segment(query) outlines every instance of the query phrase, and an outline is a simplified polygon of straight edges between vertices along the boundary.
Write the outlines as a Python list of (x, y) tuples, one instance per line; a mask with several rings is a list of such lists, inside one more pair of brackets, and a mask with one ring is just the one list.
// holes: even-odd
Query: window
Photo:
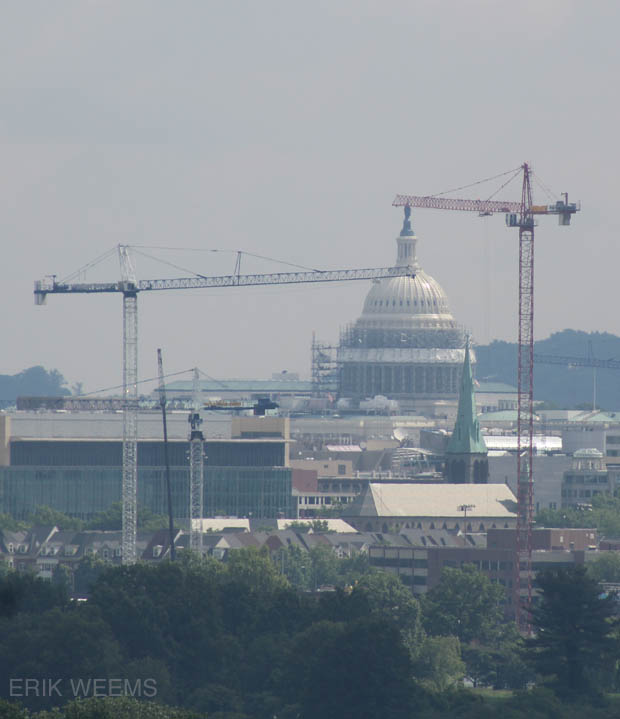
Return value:
[(344, 464), (338, 464), (338, 474), (341, 475), (345, 475), (346, 473), (346, 465)]

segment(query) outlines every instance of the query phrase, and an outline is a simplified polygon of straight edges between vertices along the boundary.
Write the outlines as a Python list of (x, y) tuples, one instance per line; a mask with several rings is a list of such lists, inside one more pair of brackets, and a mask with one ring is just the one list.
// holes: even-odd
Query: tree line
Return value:
[[(396, 576), (372, 570), (359, 559), (329, 561), (323, 547), (316, 550), (316, 571), (333, 572), (333, 591), (302, 590), (291, 583), (295, 552), (289, 547), (292, 561), (253, 549), (232, 551), (226, 563), (185, 554), (178, 562), (101, 568), (93, 576), (89, 602), (70, 602), (64, 586), (8, 570), (0, 580), (0, 689), (6, 704), (0, 707), (0, 717), (24, 717), (29, 710), (39, 719), (103, 719), (107, 717), (252, 719), (383, 718), (497, 717), (498, 703), (505, 717), (583, 716), (585, 705), (592, 719), (617, 715), (618, 707), (604, 694), (616, 688), (618, 648), (614, 597), (601, 597), (598, 585), (581, 567), (542, 574), (539, 580), (543, 599), (534, 613), (535, 639), (524, 640), (503, 617), (504, 590), (471, 566), (445, 570), (439, 584), (418, 601)], [(61, 695), (25, 694), (25, 679), (54, 681)], [(514, 690), (510, 696), (488, 697), (463, 688), (463, 678), (468, 684)], [(82, 679), (82, 688), (97, 678), (102, 695), (74, 696), (74, 683)]]

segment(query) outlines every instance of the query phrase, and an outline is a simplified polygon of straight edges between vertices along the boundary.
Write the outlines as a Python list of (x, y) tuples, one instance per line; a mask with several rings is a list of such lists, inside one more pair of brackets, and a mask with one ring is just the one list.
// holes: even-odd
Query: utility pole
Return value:
[(173, 562), (176, 558), (175, 543), (175, 536), (173, 514), (171, 484), (168, 437), (167, 428), (166, 405), (166, 399), (163, 368), (162, 352), (160, 348), (157, 350), (158, 368), (160, 405), (162, 413), (164, 448), (164, 453), (165, 475), (167, 498), (169, 525), (169, 533), (170, 557)]

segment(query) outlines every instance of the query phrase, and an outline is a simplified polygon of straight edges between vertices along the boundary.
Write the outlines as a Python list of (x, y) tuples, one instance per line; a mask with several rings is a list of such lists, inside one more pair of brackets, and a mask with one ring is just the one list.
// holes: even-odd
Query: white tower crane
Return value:
[(123, 409), (122, 498), (122, 562), (129, 565), (136, 562), (137, 477), (137, 432), (138, 400), (137, 389), (138, 365), (137, 359), (138, 325), (137, 296), (139, 292), (161, 290), (270, 285), (380, 279), (414, 275), (412, 267), (368, 268), (325, 271), (313, 270), (298, 272), (241, 275), (238, 271), (231, 275), (209, 277), (199, 274), (192, 277), (169, 279), (136, 280), (129, 245), (119, 245), (118, 249), (121, 268), (121, 282), (100, 283), (58, 283), (54, 274), (34, 283), (34, 297), (36, 305), (44, 305), (48, 294), (82, 294), (121, 293), (123, 297)]
[(200, 427), (202, 420), (199, 413), (200, 403), (200, 386), (199, 371), (196, 367), (193, 376), (193, 408), (189, 417), (190, 429), (189, 439), (190, 443), (190, 453), (189, 457), (190, 469), (189, 543), (190, 549), (202, 555), (203, 540), (202, 527), (203, 509), (204, 445), (204, 437)]

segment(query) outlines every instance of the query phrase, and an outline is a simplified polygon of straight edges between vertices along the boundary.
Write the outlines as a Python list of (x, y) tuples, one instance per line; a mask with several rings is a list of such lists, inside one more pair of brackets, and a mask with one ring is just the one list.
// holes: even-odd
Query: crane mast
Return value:
[[(519, 292), (518, 367), (517, 466), (517, 523), (515, 561), (513, 565), (513, 590), (517, 623), (525, 625), (529, 631), (529, 610), (532, 598), (532, 534), (533, 512), (533, 360), (534, 340), (533, 336), (534, 316), (534, 220), (530, 210), (532, 203), (530, 169), (527, 163), (523, 165), (523, 180), (521, 206), (518, 220), (519, 234)], [(526, 618), (521, 623), (521, 573), (524, 568), (526, 572), (527, 583)]]
[(191, 550), (197, 552), (202, 556), (203, 546), (202, 522), (203, 516), (204, 468), (204, 437), (200, 427), (202, 423), (199, 412), (200, 402), (200, 385), (199, 372), (196, 367), (193, 376), (193, 409), (189, 417), (190, 429), (190, 453), (189, 458), (190, 470), (189, 544)]
[(138, 374), (138, 323), (136, 279), (131, 256), (127, 246), (119, 246), (118, 250), (121, 271), (123, 300), (123, 424), (121, 502), (122, 510), (122, 532), (121, 543), (122, 561), (126, 564), (133, 564), (136, 560), (137, 508), (137, 434), (138, 394), (137, 390)]
[[(411, 267), (370, 268), (323, 271), (317, 270), (297, 272), (240, 275), (210, 276), (198, 275), (187, 278), (136, 280), (129, 246), (119, 245), (118, 249), (121, 268), (121, 280), (117, 282), (71, 283), (58, 283), (54, 275), (34, 283), (34, 305), (45, 305), (48, 294), (96, 294), (121, 293), (123, 297), (123, 438), (122, 465), (122, 564), (133, 564), (136, 560), (137, 497), (138, 359), (138, 314), (137, 293), (146, 291), (307, 283), (370, 280), (415, 275)], [(196, 449), (196, 468), (201, 460)], [(202, 513), (196, 498), (195, 511)], [(192, 507), (190, 511), (190, 526), (194, 507), (192, 498)], [(198, 487), (198, 478), (192, 487)]]
[[(529, 631), (529, 610), (532, 598), (532, 535), (533, 513), (533, 387), (534, 342), (533, 338), (534, 316), (534, 217), (538, 215), (558, 215), (559, 225), (569, 225), (572, 215), (580, 209), (577, 203), (568, 203), (568, 195), (551, 205), (532, 205), (531, 167), (525, 162), (521, 167), (523, 178), (520, 202), (508, 202), (495, 200), (479, 200), (448, 198), (435, 196), (397, 195), (392, 205), (447, 210), (476, 212), (482, 216), (505, 212), (508, 227), (519, 228), (518, 363), (518, 414), (517, 491), (517, 523), (513, 583), (513, 597), (516, 622)], [(521, 617), (521, 573), (525, 570), (527, 579), (526, 617)]]

